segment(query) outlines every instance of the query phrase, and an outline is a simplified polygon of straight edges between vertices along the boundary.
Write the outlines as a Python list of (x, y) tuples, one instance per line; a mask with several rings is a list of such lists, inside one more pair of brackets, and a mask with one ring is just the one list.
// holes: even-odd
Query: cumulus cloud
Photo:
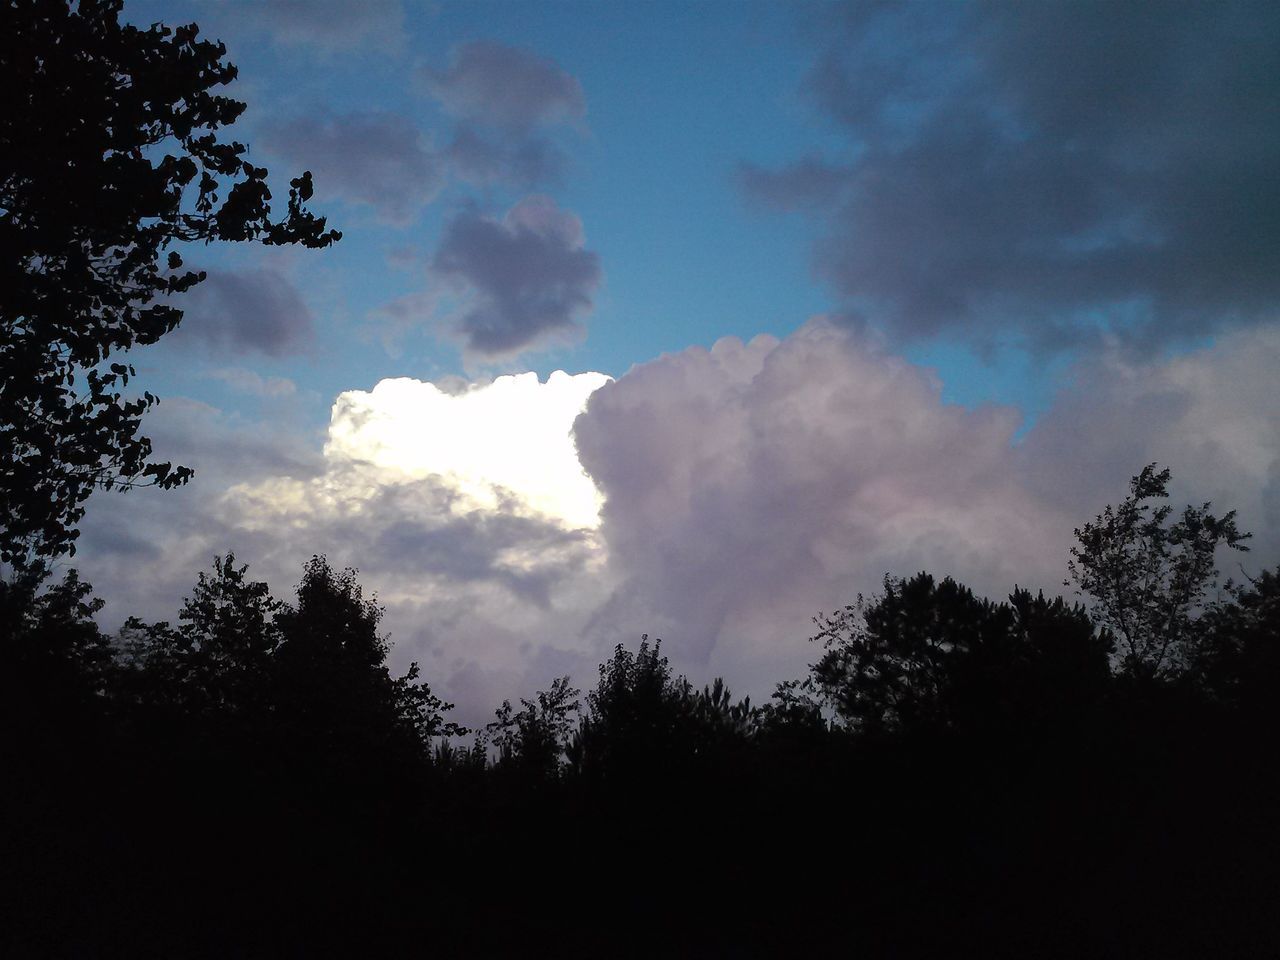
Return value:
[(362, 0), (358, 4), (346, 0), (262, 0), (239, 8), (238, 14), (269, 33), (274, 41), (283, 46), (311, 46), (325, 52), (339, 52), (367, 48), (382, 52), (398, 52), (404, 44), (404, 12), (401, 0)]
[(235, 354), (258, 352), (275, 358), (295, 354), (309, 348), (313, 338), (313, 322), (311, 312), (292, 283), (281, 273), (272, 268), (235, 271), (209, 270), (205, 281), (184, 295), (178, 305), (185, 311), (182, 323), (173, 336), (173, 342), (201, 343), (217, 351)]
[(308, 556), (324, 552), (336, 566), (358, 566), (362, 582), (389, 607), (385, 625), (396, 644), (396, 663), (425, 658), (432, 682), (449, 697), (465, 697), (463, 721), (483, 723), (497, 702), (548, 682), (557, 672), (587, 670), (594, 655), (581, 630), (606, 576), (597, 532), (598, 495), (579, 465), (569, 432), (588, 395), (608, 379), (602, 374), (555, 374), (542, 383), (532, 374), (467, 385), (395, 380), (340, 395), (334, 405), (324, 449), (296, 424), (252, 422), (183, 398), (167, 398), (147, 424), (159, 455), (197, 468), (194, 483), (167, 494), (96, 495), (90, 506), (77, 564), (109, 602), (106, 619), (116, 625), (130, 614), (170, 620), (199, 572), (208, 569), (213, 556), (231, 550), (284, 598)]
[(926, 372), (827, 322), (819, 320), (786, 339), (722, 340), (710, 350), (695, 348), (642, 365), (594, 394), (574, 429), (583, 463), (606, 497), (600, 529), (618, 587), (594, 618), (591, 631), (622, 640), (644, 630), (665, 635), (674, 660), (697, 677), (723, 673), (749, 690), (803, 668), (808, 617), (876, 589), (884, 573), (953, 575), (978, 591), (997, 598), (1019, 585), (1061, 593), (1073, 528), (1126, 494), (1128, 478), (1153, 459), (1172, 467), (1182, 503), (1212, 498), (1223, 508), (1239, 507), (1242, 527), (1256, 532), (1253, 571), (1280, 561), (1280, 435), (1267, 373), (1280, 358), (1277, 331), (1242, 333), (1194, 356), (1134, 366), (1115, 353), (1100, 368), (1085, 367), (1048, 417), (1017, 444), (1018, 412), (990, 405), (971, 410), (941, 402), (940, 385)]
[(343, 114), (309, 114), (266, 128), (259, 141), (266, 149), (293, 164), (313, 170), (318, 191), (343, 200), (372, 206), (381, 220), (398, 225), (411, 223), (444, 186), (447, 162), (431, 150), (415, 123), (403, 115), (386, 112), (355, 112)]
[(713, 670), (758, 681), (762, 664), (800, 668), (807, 651), (793, 642), (815, 612), (849, 602), (857, 592), (874, 588), (885, 572), (955, 572), (980, 590), (1006, 591), (1017, 581), (1053, 582), (1059, 566), (1044, 544), (1061, 543), (1052, 521), (1019, 483), (1012, 469), (1011, 440), (1020, 420), (1015, 410), (992, 407), (971, 411), (941, 403), (939, 385), (920, 369), (884, 353), (828, 323), (817, 321), (787, 339), (721, 340), (710, 350), (695, 348), (642, 365), (594, 395), (575, 429), (581, 458), (606, 498), (601, 529), (621, 585), (597, 622), (669, 633), (672, 653), (701, 676)]
[(1097, 512), (1099, 503), (1114, 502), (1125, 480), (1142, 465), (1156, 460), (1174, 471), (1171, 492), (1174, 505), (1211, 500), (1221, 509), (1238, 509), (1241, 528), (1255, 532), (1248, 566), (1255, 569), (1280, 562), (1280, 415), (1274, 387), (1274, 371), (1280, 367), (1280, 327), (1235, 330), (1220, 336), (1212, 347), (1167, 359), (1135, 363), (1122, 352), (1113, 351), (1096, 363), (1080, 364), (1075, 380), (1028, 435), (1019, 452), (1031, 484), (1042, 497), (1051, 497), (1080, 520)]
[(449, 390), (428, 382), (404, 378), (383, 380), (371, 391), (348, 391), (335, 401), (325, 454), (330, 461), (364, 463), (408, 477), (442, 476), (452, 489), (494, 509), (511, 496), (536, 512), (576, 527), (596, 527), (600, 502), (594, 483), (580, 468), (569, 429), (591, 394), (611, 378), (599, 373), (585, 373), (573, 376), (557, 370), (542, 384), (535, 373), (499, 377), (488, 384)]
[(1140, 342), (1182, 338), (1273, 315), (1280, 277), (1280, 111), (1271, 80), (1280, 72), (1280, 48), (1269, 39), (1280, 29), (1280, 9), (1273, 4), (1233, 3), (1187, 6), (1048, 3), (1030, 4), (862, 5), (846, 8), (824, 34), (833, 39), (808, 79), (807, 93), (847, 137), (848, 152), (831, 160), (809, 157), (778, 171), (746, 166), (741, 176), (748, 193), (770, 204), (816, 212), (827, 231), (815, 250), (815, 267), (849, 303), (901, 336), (1025, 337), (1043, 346), (1077, 343), (1100, 325)]
[(730, 340), (658, 358), (613, 381), (598, 374), (502, 377), (486, 385), (385, 380), (371, 390), (343, 393), (334, 404), (323, 448), (295, 423), (253, 423), (193, 402), (167, 398), (147, 425), (159, 455), (197, 467), (197, 481), (180, 491), (93, 498), (76, 562), (112, 603), (107, 614), (173, 617), (179, 599), (216, 553), (232, 549), (283, 596), (313, 552), (361, 569), (362, 582), (386, 604), (397, 664), (419, 658), (431, 683), (462, 706), (463, 720), (481, 723), (502, 698), (526, 694), (566, 671), (586, 685), (611, 644), (659, 634), (677, 667), (700, 681), (721, 673), (743, 692), (765, 695), (776, 680), (800, 674), (815, 652), (806, 644), (811, 616), (877, 589), (883, 574), (948, 573), (988, 596), (1001, 597), (1016, 584), (1061, 593), (1073, 528), (1126, 495), (1128, 478), (1153, 459), (1174, 469), (1173, 505), (1213, 499), (1218, 510), (1238, 508), (1240, 527), (1255, 532), (1245, 569), (1253, 573), (1280, 563), (1280, 422), (1271, 385), (1280, 356), (1280, 330), (1237, 331), (1192, 354), (1137, 363), (1118, 349), (1081, 368), (1048, 413), (1019, 441), (1014, 409), (946, 405), (935, 377), (842, 326), (818, 319), (785, 339)]
[(468, 353), (483, 360), (507, 357), (546, 343), (549, 339), (571, 336), (578, 328), (578, 317), (590, 311), (602, 275), (597, 253), (585, 249), (582, 222), (571, 212), (560, 210), (550, 198), (530, 195), (512, 207), (501, 221), (469, 209), (450, 221), (431, 262), (430, 274), (460, 295), (463, 304), (452, 324)]

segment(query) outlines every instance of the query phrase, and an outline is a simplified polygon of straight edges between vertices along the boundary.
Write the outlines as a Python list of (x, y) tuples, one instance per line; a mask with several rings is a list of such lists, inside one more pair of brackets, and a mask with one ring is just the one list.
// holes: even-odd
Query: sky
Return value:
[(1280, 80), (1280, 9), (1273, 4), (548, 2), (129, 1), (124, 15), (136, 24), (193, 22), (225, 44), (241, 75), (226, 92), (249, 105), (231, 132), (278, 183), (311, 169), (317, 210), (345, 235), (327, 251), (237, 246), (190, 251), (209, 279), (185, 297), (182, 327), (132, 358), (143, 386), (163, 399), (145, 423), (159, 456), (197, 469), (181, 491), (94, 495), (74, 563), (108, 602), (102, 619), (172, 619), (198, 574), (229, 550), (284, 599), (312, 554), (352, 567), (384, 606), (396, 667), (412, 660), (469, 723), (567, 673), (586, 686), (612, 645), (660, 636), (674, 666), (699, 684), (719, 675), (758, 700), (813, 659), (811, 617), (923, 569), (1001, 598), (1018, 585), (1062, 593), (1073, 529), (1125, 495), (1129, 478), (1153, 460), (1173, 469), (1173, 500), (1236, 510), (1254, 549), (1227, 559), (1237, 579), (1280, 562)]

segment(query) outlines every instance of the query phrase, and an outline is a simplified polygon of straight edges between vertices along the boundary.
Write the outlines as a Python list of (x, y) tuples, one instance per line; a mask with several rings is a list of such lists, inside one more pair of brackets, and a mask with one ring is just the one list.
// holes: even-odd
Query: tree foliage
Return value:
[(208, 704), (230, 711), (244, 710), (260, 698), (270, 667), (272, 655), (280, 643), (280, 631), (274, 620), (284, 605), (272, 598), (267, 583), (247, 579), (247, 565), (237, 566), (233, 553), (215, 558), (212, 575), (201, 572), (190, 596), (185, 601), (178, 616), (184, 648), (190, 652), (194, 676)]
[(5, 0), (0, 9), (0, 263), (0, 560), (22, 564), (73, 551), (84, 502), (95, 488), (180, 485), (192, 471), (153, 459), (150, 441), (138, 433), (144, 413), (158, 401), (151, 393), (125, 394), (135, 369), (117, 358), (131, 347), (153, 343), (178, 325), (183, 313), (172, 301), (206, 276), (184, 266), (183, 246), (223, 240), (325, 247), (341, 237), (304, 206), (313, 193), (309, 172), (291, 180), (285, 215), (273, 219), (267, 170), (245, 160), (246, 146), (219, 136), (241, 115), (246, 105), (216, 92), (238, 75), (222, 44), (201, 40), (196, 26), (138, 28), (119, 21), (123, 0)]
[(92, 588), (71, 569), (60, 582), (40, 587), (40, 576), (28, 571), (8, 581), (0, 580), (0, 708), (16, 717), (35, 707), (39, 710), (41, 724), (57, 723), (63, 710), (75, 713), (100, 701), (107, 688), (112, 652), (93, 617), (103, 607), (103, 601), (93, 596)]
[(278, 952), (367, 953), (370, 942), (472, 955), (598, 956), (628, 930), (637, 954), (790, 956), (853, 949), (871, 957), (989, 952), (1042, 956), (1124, 956), (1156, 943), (1163, 955), (1250, 955), (1277, 942), (1267, 891), (1274, 887), (1277, 777), (1271, 756), (1280, 668), (1280, 575), (1267, 571), (1200, 615), (1191, 682), (1135, 684), (1111, 662), (1114, 638), (1081, 607), (1016, 588), (1006, 602), (987, 601), (950, 578), (886, 579), (884, 592), (819, 620), (823, 657), (766, 709), (734, 698), (720, 679), (699, 690), (673, 671), (658, 642), (615, 648), (584, 699), (565, 676), (531, 698), (503, 704), (477, 748), (448, 746), (460, 729), (414, 667), (393, 677), (378, 602), (365, 596), (355, 572), (309, 560), (292, 603), (280, 603), (229, 554), (199, 577), (174, 624), (130, 621), (110, 645), (92, 619), (100, 604), (75, 574), (43, 587), (33, 571), (0, 586), (0, 765), (14, 786), (0, 794), (1, 872), (23, 929), (0, 928), (0, 951), (23, 956), (48, 942), (73, 955), (84, 943), (139, 942), (161, 956), (228, 955), (249, 938)]
[(885, 577), (883, 594), (869, 599), (861, 598), (833, 615), (814, 618), (819, 631), (812, 639), (825, 649), (803, 684), (784, 685), (779, 692), (780, 706), (804, 717), (805, 696), (811, 696), (843, 726), (861, 732), (880, 733), (979, 725), (1027, 718), (1071, 695), (1080, 696), (1106, 682), (1110, 634), (1097, 634), (1085, 610), (1016, 588), (1008, 603), (992, 603), (948, 577), (939, 582), (924, 572), (906, 580)]
[(667, 657), (661, 655), (661, 639), (651, 644), (646, 634), (635, 653), (618, 644), (609, 660), (600, 665), (597, 687), (587, 694), (587, 710), (572, 745), (571, 759), (578, 768), (605, 779), (647, 770), (676, 755), (680, 739), (684, 702), (688, 694), (688, 682), (682, 677), (673, 677)]
[(1206, 612), (1192, 657), (1195, 679), (1209, 694), (1222, 703), (1243, 708), (1255, 714), (1267, 714), (1273, 724), (1280, 706), (1276, 693), (1280, 688), (1280, 570), (1263, 572), (1246, 585), (1233, 589), (1230, 602), (1216, 605)]
[(272, 665), (276, 693), (304, 747), (354, 759), (364, 752), (403, 749), (428, 757), (433, 737), (462, 735), (466, 729), (444, 717), (453, 705), (439, 699), (419, 677), (418, 664), (412, 664), (404, 676), (393, 678), (385, 663), (390, 644), (378, 629), (384, 611), (374, 599), (365, 599), (354, 569), (335, 571), (324, 556), (315, 556), (307, 563), (296, 593), (296, 605), (283, 607), (274, 619), (281, 637)]
[(521, 697), (519, 710), (515, 710), (508, 699), (495, 712), (495, 720), (486, 726), (485, 734), (497, 751), (498, 765), (517, 769), (534, 777), (554, 777), (559, 774), (580, 707), (580, 691), (570, 685), (570, 677), (556, 678), (548, 690), (537, 692), (533, 701)]
[(1251, 534), (1238, 531), (1234, 509), (1219, 517), (1212, 515), (1208, 501), (1198, 508), (1188, 505), (1176, 521), (1170, 522), (1173, 511), (1169, 504), (1152, 505), (1168, 497), (1169, 469), (1158, 470), (1153, 462), (1131, 480), (1129, 496), (1116, 507), (1110, 506), (1074, 534), (1079, 544), (1071, 549), (1070, 573), (1080, 591), (1092, 598), (1092, 612), (1097, 622), (1111, 629), (1118, 638), (1123, 669), (1135, 677), (1162, 678), (1185, 667), (1196, 638), (1196, 623), (1201, 613), (1218, 601), (1208, 594), (1219, 585), (1215, 556), (1220, 546), (1243, 552)]

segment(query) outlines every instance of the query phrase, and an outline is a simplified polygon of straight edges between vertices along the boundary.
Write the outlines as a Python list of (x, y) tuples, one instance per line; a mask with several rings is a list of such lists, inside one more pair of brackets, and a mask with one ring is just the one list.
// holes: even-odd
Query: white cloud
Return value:
[(325, 456), (332, 462), (366, 463), (402, 476), (416, 478), (438, 475), (473, 505), (494, 508), (506, 497), (514, 496), (520, 506), (573, 527), (596, 527), (602, 498), (580, 464), (569, 431), (591, 394), (611, 379), (600, 373), (567, 374), (557, 370), (542, 384), (535, 373), (499, 377), (489, 384), (450, 393), (429, 382), (405, 378), (383, 380), (370, 391), (349, 391), (340, 395), (334, 405)]

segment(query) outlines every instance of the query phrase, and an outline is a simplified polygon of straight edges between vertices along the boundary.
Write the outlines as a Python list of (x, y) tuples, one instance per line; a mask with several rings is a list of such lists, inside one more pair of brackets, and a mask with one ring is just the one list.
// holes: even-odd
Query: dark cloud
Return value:
[(401, 0), (278, 0), (260, 0), (255, 3), (237, 7), (238, 15), (269, 32), (275, 42), (284, 46), (309, 45), (328, 52), (347, 51), (360, 48), (369, 48), (384, 52), (397, 52), (404, 44), (404, 12)]
[(1280, 99), (1275, 96), (1280, 67), (1280, 7), (1270, 3), (1122, 4), (1032, 3), (852, 5), (828, 33), (836, 38), (809, 77), (808, 93), (849, 139), (848, 155), (830, 163), (810, 158), (775, 173), (747, 166), (741, 175), (749, 194), (783, 207), (821, 210), (829, 229), (815, 250), (815, 267), (847, 301), (902, 336), (1025, 334), (1042, 345), (1069, 343), (1102, 325), (1140, 342), (1181, 337), (1273, 315), (1280, 282)]
[(382, 220), (404, 226), (416, 219), (423, 207), (434, 199), (444, 184), (447, 162), (429, 149), (415, 123), (396, 113), (372, 112), (333, 115), (320, 113), (300, 117), (268, 128), (259, 139), (262, 146), (295, 166), (308, 168), (314, 172), (318, 193), (372, 206)]
[(741, 186), (751, 198), (785, 211), (823, 212), (841, 201), (848, 191), (850, 176), (849, 168), (832, 165), (816, 157), (808, 157), (780, 171), (765, 170), (749, 163), (741, 164), (738, 172)]
[[(514, 596), (545, 610), (556, 584), (582, 567), (589, 535), (586, 531), (569, 529), (552, 520), (518, 513), (510, 506), (496, 510), (451, 510), (457, 499), (455, 489), (435, 477), (411, 484), (385, 485), (363, 504), (358, 518), (336, 518), (326, 537), (332, 541), (363, 542), (360, 562), (370, 574), (378, 577), (411, 571), (413, 576), (451, 584), (492, 584), (504, 588)], [(512, 551), (539, 556), (540, 563), (518, 568), (505, 561)]]
[(178, 304), (184, 311), (182, 323), (174, 335), (174, 342), (200, 342), (219, 351), (235, 354), (259, 352), (276, 358), (298, 353), (310, 347), (313, 336), (312, 314), (291, 282), (282, 274), (271, 268), (238, 271), (209, 270), (205, 281), (183, 295)]
[(450, 221), (429, 266), (432, 275), (460, 292), (465, 303), (454, 325), (468, 352), (485, 359), (508, 356), (544, 343), (549, 337), (568, 334), (577, 329), (577, 317), (589, 311), (601, 277), (599, 257), (585, 248), (581, 222), (571, 212), (559, 210), (548, 197), (530, 196), (513, 207), (501, 221), (468, 210)]
[(504, 183), (522, 189), (559, 182), (566, 166), (566, 154), (550, 137), (556, 129), (568, 126), (581, 130), (587, 109), (580, 83), (555, 63), (523, 49), (483, 40), (455, 49), (449, 68), (443, 71), (425, 69), (419, 74), (424, 87), (458, 122), (452, 140), (445, 153), (456, 176), (474, 184)]
[(479, 41), (463, 45), (453, 52), (451, 65), (444, 71), (424, 69), (421, 75), (427, 91), (455, 116), (515, 132), (526, 132), (536, 127), (583, 119), (586, 111), (585, 97), (578, 81), (552, 61), (538, 56), (530, 51), (490, 41)]
[(465, 181), (481, 185), (500, 183), (512, 185), (522, 189), (541, 184), (555, 183), (560, 180), (567, 164), (564, 152), (542, 137), (491, 138), (469, 124), (459, 124), (452, 141), (444, 154), (454, 175)]

